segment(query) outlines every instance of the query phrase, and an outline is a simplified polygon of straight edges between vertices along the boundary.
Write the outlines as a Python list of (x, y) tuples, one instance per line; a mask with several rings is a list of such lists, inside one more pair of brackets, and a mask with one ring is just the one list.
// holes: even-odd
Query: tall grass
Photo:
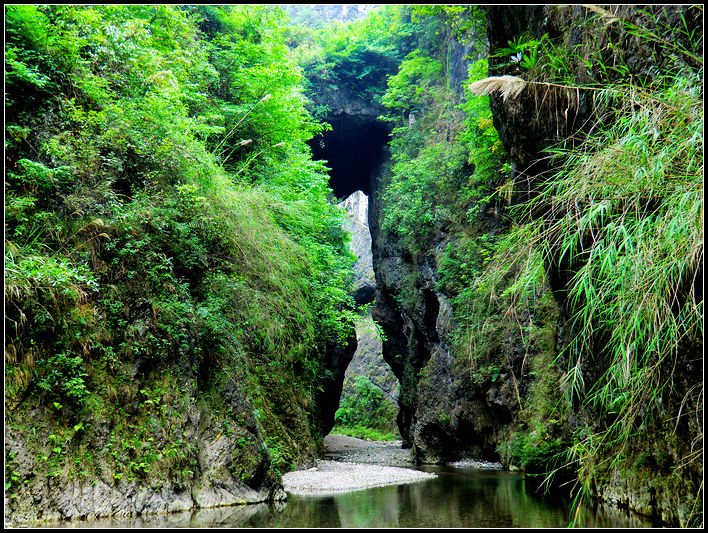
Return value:
[[(671, 383), (671, 374), (666, 375), (667, 362), (675, 361), (679, 351), (702, 337), (702, 300), (695, 290), (703, 259), (703, 139), (701, 82), (695, 77), (675, 77), (670, 85), (653, 92), (632, 88), (619, 100), (617, 88), (606, 93), (622, 105), (619, 118), (611, 127), (588, 138), (579, 148), (554, 150), (554, 157), (564, 159), (562, 168), (534, 203), (543, 203), (554, 218), (545, 231), (547, 261), (559, 264), (580, 263), (568, 285), (568, 295), (574, 314), (571, 320), (578, 331), (574, 344), (575, 352), (601, 352), (609, 362), (605, 375), (589, 390), (588, 402), (619, 417), (613, 426), (629, 431), (639, 414), (646, 411), (647, 404), (656, 400), (662, 388)], [(605, 346), (591, 346), (596, 331), (604, 333)]]
[[(544, 264), (559, 273), (574, 335), (560, 357), (569, 362), (560, 385), (570, 410), (581, 404), (600, 416), (594, 425), (578, 432), (567, 456), (582, 480), (601, 468), (612, 468), (636, 453), (637, 435), (660, 428), (668, 439), (677, 430), (681, 417), (697, 416), (699, 432), (685, 449), (678, 450), (677, 471), (700, 459), (702, 436), (700, 419), (703, 390), (702, 376), (688, 375), (682, 368), (687, 362), (700, 360), (703, 334), (702, 266), (703, 262), (703, 124), (702, 77), (686, 74), (665, 79), (651, 88), (611, 86), (597, 94), (606, 107), (613, 109), (616, 119), (607, 127), (598, 126), (584, 141), (569, 141), (551, 150), (550, 156), (557, 170), (546, 177), (533, 201), (522, 207), (526, 216), (507, 238), (518, 244), (508, 250), (507, 264), (519, 264), (520, 258), (541, 252)], [(533, 268), (517, 276), (518, 282), (510, 288), (523, 296), (534, 288), (528, 281), (538, 275), (538, 262), (528, 262)], [(690, 404), (698, 411), (688, 413)]]

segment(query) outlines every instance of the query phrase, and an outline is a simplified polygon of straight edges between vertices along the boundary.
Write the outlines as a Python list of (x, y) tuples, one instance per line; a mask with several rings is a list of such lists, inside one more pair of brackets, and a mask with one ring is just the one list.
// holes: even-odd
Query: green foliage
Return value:
[(271, 460), (270, 468), (279, 475), (289, 471), (294, 470), (293, 458), (290, 454), (285, 444), (277, 437), (271, 437), (265, 440), (264, 448)]
[(387, 82), (388, 88), (382, 99), (382, 104), (397, 112), (416, 111), (431, 104), (435, 96), (432, 88), (440, 83), (442, 72), (442, 65), (440, 61), (432, 58), (420, 57), (420, 50), (413, 50), (399, 65), (397, 75), (389, 77)]
[[(370, 438), (374, 433), (379, 436), (393, 433), (395, 429), (396, 410), (390, 399), (386, 398), (382, 389), (365, 376), (357, 376), (354, 381), (353, 391), (351, 395), (344, 394), (340, 401), (340, 406), (335, 415), (335, 432), (349, 431), (346, 434), (360, 438)], [(378, 440), (390, 440), (388, 439), (374, 439)]]
[(505, 63), (502, 63), (498, 66), (506, 66), (516, 64), (525, 69), (530, 70), (534, 68), (538, 62), (539, 52), (539, 47), (546, 36), (542, 37), (540, 41), (527, 35), (521, 35), (514, 39), (507, 42), (508, 47), (498, 48), (494, 54), (489, 57), (500, 57), (509, 60)]
[(340, 21), (332, 21), (316, 31), (295, 27), (290, 30), (298, 36), (294, 53), (298, 63), (302, 65), (309, 82), (308, 95), (314, 100), (321, 100), (326, 91), (345, 90), (354, 98), (379, 102), (385, 89), (387, 77), (394, 73), (398, 64), (406, 53), (409, 28), (405, 21), (407, 9), (403, 6), (381, 6), (362, 19), (345, 24)]
[(79, 403), (84, 401), (88, 392), (84, 381), (87, 376), (82, 358), (79, 356), (71, 357), (65, 353), (61, 353), (52, 356), (47, 360), (42, 360), (38, 361), (38, 373), (40, 377), (37, 381), (37, 387), (45, 391), (58, 393), (67, 398), (70, 402)]
[(456, 143), (440, 142), (421, 149), (415, 158), (408, 158), (404, 156), (397, 156), (383, 199), (387, 202), (387, 210), (383, 225), (384, 231), (397, 234), (408, 243), (421, 245), (436, 223), (445, 222), (449, 217), (449, 212), (441, 201), (455, 194), (453, 187), (466, 182), (465, 152), (463, 148)]
[[(641, 456), (637, 436), (663, 442), (686, 437), (685, 405), (699, 405), (703, 387), (699, 379), (686, 370), (702, 348), (703, 326), (702, 293), (695, 280), (702, 274), (703, 248), (702, 232), (703, 186), (702, 77), (687, 66), (679, 74), (661, 73), (648, 85), (646, 80), (628, 80), (624, 74), (615, 84), (619, 70), (605, 69), (597, 74), (603, 82), (592, 86), (595, 103), (602, 113), (611, 110), (614, 120), (598, 123), (584, 140), (571, 139), (549, 151), (555, 170), (540, 183), (537, 197), (525, 208), (509, 238), (528, 245), (517, 249), (518, 257), (540, 255), (541, 263), (552, 270), (570, 312), (571, 340), (556, 361), (565, 365), (560, 388), (565, 401), (559, 410), (584, 408), (597, 418), (593, 424), (576, 429), (566, 457), (584, 484), (599, 472), (608, 473)], [(655, 30), (622, 23), (625, 29), (648, 46), (658, 46), (668, 56), (679, 54), (691, 62), (696, 59), (679, 39), (675, 46), (662, 42)], [(670, 448), (687, 474), (696, 470), (698, 437), (692, 442)], [(522, 268), (522, 277), (536, 277), (539, 270)], [(560, 82), (565, 80), (563, 71), (554, 72)], [(613, 60), (624, 68), (618, 51)]]
[(516, 433), (505, 453), (508, 453), (510, 462), (524, 469), (527, 474), (534, 476), (546, 476), (548, 472), (555, 472), (564, 466), (566, 458), (565, 453), (567, 446), (560, 438), (552, 439), (541, 431), (537, 431), (529, 433)]
[(366, 426), (362, 426), (358, 425), (353, 427), (336, 425), (331, 432), (333, 434), (339, 434), (361, 439), (373, 441), (392, 441), (399, 440), (400, 436), (396, 433), (386, 431), (382, 431)]
[[(567, 212), (544, 231), (550, 246), (543, 252), (558, 265), (577, 265), (566, 289), (574, 311), (573, 322), (579, 333), (572, 346), (576, 355), (587, 351), (596, 335), (603, 332), (606, 340), (600, 352), (609, 365), (601, 379), (586, 390), (585, 401), (616, 417), (608, 435), (631, 432), (648, 409), (664, 395), (667, 378), (663, 373), (702, 336), (702, 304), (693, 283), (702, 261), (702, 141), (700, 94), (695, 78), (676, 78), (664, 87), (646, 93), (615, 88), (608, 92), (625, 104), (616, 123), (588, 138), (580, 148), (556, 150), (555, 155), (563, 158), (563, 167), (537, 200)], [(568, 392), (584, 390), (574, 371), (568, 377)], [(572, 364), (581, 364), (577, 355)], [(572, 202), (576, 209), (567, 209)]]
[(468, 211), (470, 222), (479, 217), (490, 202), (490, 198), (511, 174), (509, 158), (500, 140), (492, 121), (492, 117), (487, 96), (475, 96), (469, 90), (470, 83), (480, 80), (487, 76), (488, 64), (487, 60), (478, 60), (470, 66), (468, 81), (465, 85), (465, 99), (459, 108), (464, 112), (463, 124), (465, 128), (460, 132), (459, 140), (466, 148), (468, 152), (468, 163), (474, 166), (474, 178), (465, 191), (466, 196), (473, 202)]
[[(415, 50), (401, 63), (398, 74), (391, 78), (383, 102), (394, 111), (410, 113), (408, 118), (391, 116), (387, 119), (398, 122), (392, 142), (392, 164), (383, 195), (386, 206), (382, 227), (385, 231), (402, 237), (407, 245), (413, 248), (420, 247), (434, 227), (451, 226), (459, 227), (480, 219), (489, 204), (489, 197), (508, 174), (507, 156), (493, 126), (487, 97), (479, 97), (465, 91), (463, 102), (455, 108), (451, 105), (454, 97), (447, 86), (442, 59), (421, 56), (421, 50)], [(487, 61), (476, 61), (469, 70), (469, 81), (486, 76)], [(417, 114), (424, 109), (425, 114)]]
[(439, 276), (438, 288), (451, 295), (458, 295), (468, 287), (482, 272), (491, 255), (493, 247), (487, 234), (480, 234), (477, 239), (461, 240), (455, 243), (448, 243), (438, 270)]
[[(90, 434), (92, 416), (104, 417), (112, 434), (113, 478), (153, 480), (167, 474), (187, 478), (195, 471), (193, 450), (166, 445), (162, 438), (181, 439), (167, 410), (187, 410), (175, 397), (188, 394), (173, 381), (159, 394), (151, 380), (163, 371), (200, 386), (219, 376), (244, 392), (251, 409), (259, 411), (257, 438), (280, 438), (270, 454), (277, 471), (283, 469), (276, 455), (295, 463), (318, 436), (317, 409), (312, 400), (321, 386), (324, 346), (334, 341), (345, 342), (352, 331), (351, 259), (341, 227), (342, 212), (332, 201), (325, 167), (311, 160), (306, 141), (321, 129), (305, 108), (302, 71), (291, 59), (283, 38), (284, 14), (271, 6), (17, 6), (7, 6), (6, 75), (6, 324), (7, 404), (13, 408), (60, 405), (48, 411), (47, 425), (82, 424)], [(67, 453), (79, 453), (80, 434), (67, 445)], [(132, 404), (139, 405), (139, 415), (129, 412)], [(144, 426), (129, 422), (136, 415)]]
[(576, 64), (584, 64), (586, 69), (591, 68), (597, 68), (596, 60), (602, 65), (602, 61), (598, 57), (593, 60), (582, 56), (583, 51), (577, 50), (578, 46), (573, 47), (557, 38), (551, 38), (548, 34), (544, 34), (538, 39), (532, 38), (529, 34), (524, 34), (508, 42), (508, 47), (497, 48), (496, 52), (489, 57), (501, 59), (495, 65), (499, 67), (514, 67), (525, 79), (534, 81), (551, 80), (555, 82), (576, 83)]

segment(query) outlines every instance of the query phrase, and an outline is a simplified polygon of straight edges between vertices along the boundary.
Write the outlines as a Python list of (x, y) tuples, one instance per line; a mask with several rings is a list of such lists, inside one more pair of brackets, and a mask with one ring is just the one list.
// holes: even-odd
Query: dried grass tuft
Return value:
[(605, 24), (609, 25), (620, 20), (620, 19), (610, 12), (606, 10), (595, 5), (583, 5), (581, 6), (601, 16), (605, 20)]
[(493, 92), (497, 91), (501, 92), (504, 102), (509, 97), (516, 97), (527, 85), (527, 81), (515, 76), (500, 76), (496, 77), (489, 77), (471, 84), (470, 89), (474, 95), (487, 95)]

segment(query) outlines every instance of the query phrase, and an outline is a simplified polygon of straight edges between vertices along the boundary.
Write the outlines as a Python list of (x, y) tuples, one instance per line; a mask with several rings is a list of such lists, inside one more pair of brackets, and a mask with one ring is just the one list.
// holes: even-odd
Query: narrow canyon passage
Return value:
[(379, 330), (372, 317), (371, 309), (374, 304), (376, 285), (373, 262), (369, 209), (371, 196), (376, 193), (374, 184), (381, 170), (386, 154), (389, 135), (386, 125), (369, 114), (353, 115), (343, 112), (328, 118), (333, 129), (310, 141), (314, 159), (324, 160), (330, 169), (330, 185), (347, 215), (342, 227), (351, 235), (350, 250), (358, 259), (353, 267), (354, 277), (353, 298), (358, 306), (368, 306), (355, 322), (357, 349), (346, 368), (339, 403), (341, 409), (335, 422), (338, 430), (352, 431), (352, 427), (376, 426), (371, 429), (397, 436), (396, 418), (398, 411), (398, 381), (382, 355), (383, 346)]
[[(10, 527), (61, 521), (80, 528), (95, 519), (126, 520), (127, 526), (165, 525), (275, 527), (618, 527), (703, 525), (703, 6), (559, 5), (6, 5), (5, 280), (5, 520)], [(347, 492), (310, 501), (285, 482), (294, 471), (303, 473), (308, 486), (324, 473)], [(409, 485), (373, 487), (367, 480), (401, 482), (385, 465), (434, 474)]]
[(380, 332), (372, 317), (372, 309), (376, 293), (376, 286), (368, 218), (368, 209), (369, 199), (361, 190), (357, 190), (339, 205), (346, 209), (347, 217), (343, 224), (344, 230), (353, 235), (348, 246), (357, 259), (353, 267), (355, 277), (353, 295), (355, 302), (359, 305), (366, 306), (355, 321), (357, 348), (345, 371), (340, 405), (341, 409), (335, 423), (346, 426), (362, 426), (389, 434), (397, 434), (396, 420), (398, 409), (398, 381), (383, 357), (383, 345)]

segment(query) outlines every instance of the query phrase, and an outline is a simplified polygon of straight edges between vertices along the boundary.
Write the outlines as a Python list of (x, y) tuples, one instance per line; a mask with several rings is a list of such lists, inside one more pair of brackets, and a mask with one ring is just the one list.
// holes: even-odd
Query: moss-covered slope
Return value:
[(6, 77), (5, 346), (6, 362), (6, 518), (12, 521), (157, 512), (280, 498), (280, 472), (312, 462), (334, 414), (320, 410), (321, 396), (336, 386), (336, 371), (353, 353), (349, 285), (351, 261), (341, 227), (341, 210), (333, 203), (324, 167), (312, 161), (306, 142), (320, 128), (305, 110), (301, 75), (281, 40), (285, 19), (280, 11), (258, 7), (82, 6), (6, 6)]

